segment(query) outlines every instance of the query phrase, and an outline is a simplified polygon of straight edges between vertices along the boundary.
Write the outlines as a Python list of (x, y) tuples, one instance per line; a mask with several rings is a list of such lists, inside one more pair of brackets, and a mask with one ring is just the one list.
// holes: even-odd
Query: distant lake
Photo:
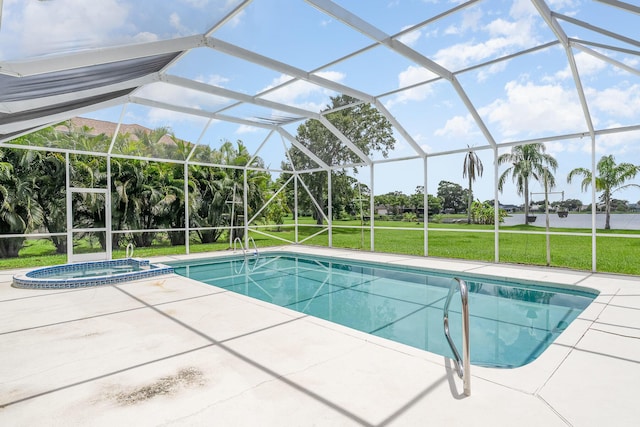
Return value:
[[(583, 228), (591, 229), (592, 214), (579, 214), (571, 213), (565, 218), (559, 218), (557, 213), (549, 213), (549, 223), (550, 227)], [(610, 225), (612, 229), (636, 230), (640, 230), (640, 214), (610, 214)], [(509, 226), (514, 225), (524, 224), (524, 213), (517, 213), (503, 219), (505, 220), (502, 224)], [(546, 227), (545, 212), (536, 212), (529, 215), (537, 216), (536, 221), (529, 224), (541, 227)], [(598, 213), (596, 216), (596, 229), (604, 229), (605, 217), (605, 213)]]

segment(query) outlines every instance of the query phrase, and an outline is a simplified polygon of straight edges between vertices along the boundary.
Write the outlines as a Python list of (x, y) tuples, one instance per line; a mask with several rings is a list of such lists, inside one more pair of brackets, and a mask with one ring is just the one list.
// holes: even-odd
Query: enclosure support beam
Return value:
[(424, 189), (423, 193), (424, 201), (423, 200), (424, 208), (423, 217), (424, 221), (423, 228), (423, 252), (425, 257), (429, 255), (428, 246), (428, 192), (427, 188), (428, 180), (428, 157), (424, 157), (423, 162), (423, 183)]
[(184, 166), (184, 196), (185, 210), (184, 208), (185, 216), (184, 220), (185, 222), (185, 252), (187, 255), (190, 254), (190, 241), (189, 219), (190, 215), (189, 208), (189, 165), (188, 161), (185, 161)]
[(638, 6), (623, 2), (624, 1), (608, 0), (596, 0), (596, 1), (607, 4), (611, 6), (615, 7), (631, 12), (635, 13), (640, 15), (640, 7)]
[(70, 156), (69, 152), (65, 152), (66, 172), (66, 220), (67, 242), (67, 263), (72, 262), (73, 248), (73, 239), (72, 230), (73, 226), (72, 209), (72, 199), (70, 196), (71, 187), (70, 180)]
[(299, 177), (297, 173), (294, 172), (294, 213), (294, 241), (297, 245), (299, 242), (299, 238), (298, 234), (299, 226), (298, 215), (299, 217), (298, 206), (298, 181)]
[(557, 21), (556, 17), (552, 13), (546, 3), (542, 0), (533, 0), (534, 5), (537, 9), (540, 15), (554, 33), (565, 49), (565, 52), (577, 92), (581, 105), (586, 123), (590, 134), (593, 138), (595, 132), (581, 81), (575, 59), (569, 39), (566, 33)]
[(248, 223), (249, 218), (248, 217), (248, 184), (247, 169), (244, 169), (243, 180), (243, 208), (244, 208), (243, 212), (244, 218), (244, 234), (245, 248), (247, 249), (249, 248)]
[(370, 205), (369, 207), (370, 211), (370, 251), (373, 252), (375, 251), (375, 235), (374, 226), (375, 216), (374, 183), (374, 177), (375, 179), (374, 170), (374, 166), (373, 162), (370, 166), (370, 201), (369, 199)]
[(632, 67), (622, 62), (613, 59), (609, 57), (591, 49), (577, 42), (571, 42), (572, 46), (585, 53), (608, 63), (614, 66), (624, 70), (630, 73), (635, 75), (640, 76), (640, 70)]
[(597, 247), (596, 230), (597, 197), (596, 178), (596, 140), (595, 136), (592, 136), (591, 141), (591, 153), (592, 161), (591, 170), (592, 176), (591, 183), (592, 213), (591, 211), (592, 227), (592, 231), (591, 235), (592, 239), (592, 264), (591, 271), (596, 273), (597, 267), (597, 262), (596, 251)]
[(109, 153), (107, 156), (107, 178), (105, 196), (105, 217), (106, 259), (109, 260), (113, 259), (113, 249), (112, 245), (113, 241), (112, 224), (112, 212), (111, 181), (111, 156)]
[(327, 205), (328, 237), (328, 247), (331, 248), (333, 247), (332, 236), (332, 230), (333, 232), (332, 223), (332, 169), (327, 170), (328, 178), (328, 195)]
[(494, 159), (493, 163), (494, 165), (494, 262), (499, 264), (499, 222), (500, 218), (499, 213), (499, 197), (498, 178), (499, 174), (498, 159), (498, 147), (493, 147)]

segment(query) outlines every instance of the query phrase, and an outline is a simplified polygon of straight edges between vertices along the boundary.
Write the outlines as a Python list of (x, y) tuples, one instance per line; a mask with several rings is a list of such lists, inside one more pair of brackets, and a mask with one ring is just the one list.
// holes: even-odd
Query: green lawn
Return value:
[[(481, 230), (493, 231), (493, 225), (444, 224), (430, 223), (428, 231), (429, 256), (494, 262), (494, 233)], [(422, 224), (415, 222), (375, 221), (375, 252), (422, 255), (424, 250), (424, 232)], [(600, 235), (597, 239), (597, 271), (640, 275), (640, 264), (635, 261), (640, 249), (640, 238), (614, 238)], [(544, 235), (503, 232), (499, 234), (500, 262), (519, 264), (546, 265), (546, 244)], [(591, 270), (591, 236), (551, 235), (550, 240), (552, 266), (584, 270)], [(0, 259), (0, 269), (20, 268), (59, 264), (66, 262), (66, 255), (56, 255), (54, 247), (48, 239), (27, 240), (18, 258)], [(369, 250), (371, 238), (369, 229), (359, 229), (361, 222), (357, 221), (336, 221), (333, 228), (332, 241), (333, 247)], [(295, 240), (295, 226), (286, 224), (279, 229), (259, 229), (275, 236), (270, 237), (254, 232), (249, 233), (259, 247), (275, 246), (287, 244), (283, 239), (291, 241)], [(184, 246), (170, 246), (166, 240), (159, 240), (154, 246), (147, 248), (136, 248), (133, 256), (140, 257), (180, 254), (186, 253)], [(210, 244), (190, 243), (190, 253), (203, 253), (229, 249), (229, 242), (224, 237), (217, 242)], [(323, 229), (316, 226), (312, 218), (300, 218), (297, 237), (301, 241)], [(329, 239), (326, 231), (303, 242), (308, 245), (328, 246)], [(510, 227), (500, 227), (501, 231), (544, 231), (544, 228), (527, 225), (519, 225)], [(614, 230), (602, 234), (640, 234), (640, 231)], [(591, 230), (563, 229), (550, 229), (555, 232), (586, 233)], [(114, 249), (114, 258), (125, 257), (125, 249)], [(288, 224), (293, 224), (290, 218)]]

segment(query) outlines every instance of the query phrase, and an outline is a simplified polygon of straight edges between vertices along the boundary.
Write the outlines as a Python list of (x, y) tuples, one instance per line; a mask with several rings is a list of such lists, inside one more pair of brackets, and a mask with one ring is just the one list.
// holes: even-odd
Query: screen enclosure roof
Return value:
[[(0, 29), (0, 144), (8, 146), (13, 138), (74, 117), (115, 111), (114, 121), (138, 120), (170, 127), (178, 136), (194, 143), (221, 139), (202, 137), (215, 129), (230, 140), (233, 133), (260, 131), (306, 150), (295, 138), (296, 128), (310, 118), (319, 120), (335, 134), (345, 149), (354, 151), (364, 165), (386, 161), (378, 154), (365, 155), (325, 118), (332, 96), (349, 95), (358, 103), (369, 103), (390, 120), (397, 143), (390, 159), (412, 159), (466, 152), (471, 146), (478, 150), (506, 148), (528, 142), (538, 142), (595, 146), (597, 140), (637, 140), (640, 123), (640, 7), (624, 1), (498, 0), (459, 1), (413, 0), (394, 1), (328, 0), (208, 0), (156, 1), (110, 0), (89, 3), (79, 0), (3, 1)], [(319, 160), (312, 151), (306, 153), (323, 169), (334, 167)]]

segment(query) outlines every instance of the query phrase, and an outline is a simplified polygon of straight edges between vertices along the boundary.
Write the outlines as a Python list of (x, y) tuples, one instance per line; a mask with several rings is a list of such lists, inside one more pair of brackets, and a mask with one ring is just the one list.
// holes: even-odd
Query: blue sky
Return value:
[[(328, 67), (332, 61), (373, 44), (373, 40), (305, 2), (289, 0), (255, 0), (214, 32), (213, 37), (376, 96), (428, 154), (489, 145), (487, 140), (451, 83), (441, 80), (414, 87), (412, 85), (436, 78), (434, 73), (381, 45)], [(129, 43), (170, 39), (205, 32), (239, 2), (228, 0), (102, 0), (97, 3), (81, 0), (4, 0), (0, 44), (1, 61)], [(455, 75), (497, 144), (589, 131), (564, 47), (557, 45)], [(456, 72), (557, 39), (529, 0), (482, 0), (402, 35), (401, 42), (449, 70)], [(587, 42), (586, 49), (572, 48), (595, 130), (640, 125), (640, 46), (559, 19), (566, 36)], [(291, 77), (205, 47), (190, 51), (166, 72), (251, 95), (284, 84)], [(334, 2), (391, 36), (459, 5), (464, 2), (428, 0), (346, 0)], [(546, 3), (557, 14), (589, 23), (637, 41), (640, 37), (640, 15), (591, 0), (553, 0)], [(564, 197), (590, 201), (590, 193), (583, 193), (578, 184), (566, 184), (566, 177), (571, 168), (591, 166), (591, 140), (589, 136), (546, 142), (547, 151), (559, 161), (556, 191), (565, 191)], [(198, 141), (207, 120), (129, 103), (123, 121), (151, 127), (168, 126), (182, 139)], [(375, 165), (375, 194), (398, 190), (411, 194), (422, 181), (422, 159)], [(233, 105), (230, 101), (162, 83), (154, 83), (135, 95), (146, 98), (211, 111)], [(336, 93), (310, 83), (295, 82), (270, 93), (263, 98), (315, 111), (321, 110)], [(640, 163), (640, 131), (598, 135), (596, 142), (596, 160), (604, 154), (613, 154), (618, 162)], [(266, 140), (268, 130), (215, 121), (205, 131), (201, 143), (217, 146), (221, 140), (242, 140), (254, 151)], [(467, 185), (462, 173), (463, 154), (429, 157), (428, 191), (435, 194), (440, 179)], [(476, 196), (483, 200), (493, 198), (493, 150), (483, 149), (477, 151), (484, 165), (484, 175), (474, 186)], [(271, 136), (258, 154), (271, 166), (279, 167), (285, 149), (280, 137)], [(274, 112), (260, 107), (244, 105), (223, 111), (236, 117), (270, 116)], [(397, 144), (391, 158), (403, 158), (417, 153), (397, 131)], [(119, 107), (90, 113), (88, 117), (117, 121), (123, 109)], [(523, 203), (510, 184), (499, 197), (503, 203)], [(639, 190), (625, 190), (614, 196), (634, 203), (640, 200)], [(363, 170), (359, 179), (369, 185), (369, 170)], [(285, 128), (294, 136), (299, 122)], [(537, 184), (532, 184), (532, 192), (543, 191)], [(603, 61), (598, 55), (603, 55), (616, 63)]]

